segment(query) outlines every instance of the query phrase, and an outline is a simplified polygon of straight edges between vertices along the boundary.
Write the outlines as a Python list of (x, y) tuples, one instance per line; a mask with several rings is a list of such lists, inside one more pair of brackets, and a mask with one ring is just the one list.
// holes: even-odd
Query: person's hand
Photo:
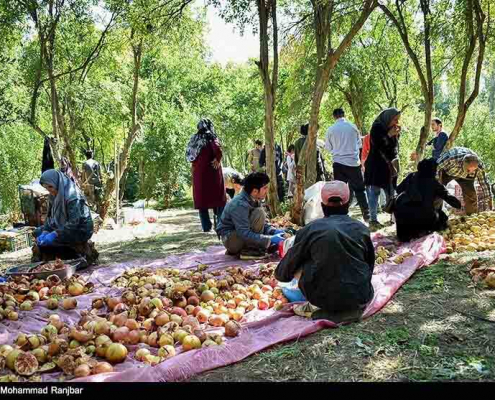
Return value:
[(43, 231), (40, 236), (39, 235), (37, 239), (36, 240), (37, 244), (39, 245), (49, 233), (50, 232), (44, 231)]
[(57, 236), (57, 234), (54, 230), (53, 232), (47, 234), (39, 244), (41, 246), (48, 246), (53, 245), (54, 242)]
[(215, 160), (212, 161), (212, 165), (214, 169), (219, 169), (220, 165), (220, 162), (219, 161), (215, 159)]
[(283, 229), (276, 229), (274, 233), (274, 235), (280, 234), (284, 234), (287, 232)]
[(401, 127), (399, 125), (395, 125), (389, 129), (388, 134), (391, 137), (397, 136), (400, 132), (401, 131)]
[(285, 240), (285, 236), (284, 238), (283, 234), (277, 234), (273, 236), (272, 236), (270, 240), (270, 244), (273, 245), (277, 245)]

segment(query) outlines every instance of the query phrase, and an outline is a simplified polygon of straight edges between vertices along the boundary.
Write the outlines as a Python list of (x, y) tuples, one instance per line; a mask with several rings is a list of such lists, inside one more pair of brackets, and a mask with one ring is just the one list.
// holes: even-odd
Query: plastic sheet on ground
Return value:
[[(134, 359), (134, 351), (146, 345), (129, 346), (129, 355), (124, 363), (115, 366), (115, 372), (91, 376), (73, 381), (151, 381), (155, 382), (182, 381), (209, 370), (237, 362), (255, 353), (279, 343), (301, 338), (325, 328), (336, 328), (336, 324), (326, 320), (313, 321), (294, 315), (292, 308), (293, 304), (288, 304), (281, 311), (269, 310), (254, 310), (247, 314), (240, 336), (226, 340), (226, 344), (222, 346), (204, 348), (179, 354), (154, 367), (148, 366)], [(81, 311), (90, 308), (92, 299), (108, 295), (118, 295), (123, 289), (110, 287), (111, 282), (126, 270), (135, 267), (157, 268), (170, 267), (183, 269), (194, 268), (201, 263), (209, 265), (211, 269), (221, 269), (233, 265), (257, 268), (248, 261), (240, 261), (224, 254), (224, 248), (220, 246), (209, 247), (205, 252), (197, 251), (181, 256), (171, 256), (165, 259), (148, 262), (136, 260), (121, 264), (99, 267), (88, 272), (89, 280), (95, 284), (95, 291), (90, 294), (77, 297), (78, 309), (67, 311), (60, 309), (55, 312), (67, 323), (74, 324), (79, 320)], [(433, 262), (445, 251), (445, 241), (439, 234), (432, 234), (419, 240), (401, 245), (397, 249), (397, 253), (410, 252), (414, 254), (399, 265), (387, 263), (376, 266), (372, 281), (376, 295), (365, 311), (364, 317), (368, 318), (384, 307), (398, 289), (413, 275), (416, 270)], [(44, 302), (39, 302), (31, 312), (20, 312), (19, 321), (3, 321), (0, 325), (0, 343), (11, 343), (20, 332), (29, 333), (39, 332), (47, 322), (47, 318), (52, 312), (45, 307)], [(375, 246), (393, 244), (391, 239), (376, 234), (372, 236)], [(60, 373), (42, 374), (44, 381), (53, 381), (61, 377)], [(209, 332), (222, 332), (224, 328), (210, 328)], [(158, 349), (150, 349), (154, 355)]]

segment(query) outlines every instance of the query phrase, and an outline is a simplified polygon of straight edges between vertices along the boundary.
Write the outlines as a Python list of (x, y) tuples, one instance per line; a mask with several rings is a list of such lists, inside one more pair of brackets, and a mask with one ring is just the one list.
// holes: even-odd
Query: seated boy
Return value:
[(218, 225), (217, 231), (229, 255), (239, 255), (242, 260), (256, 260), (266, 258), (266, 253), (270, 246), (274, 247), (284, 240), (284, 230), (275, 228), (266, 223), (266, 214), (261, 205), (261, 201), (265, 198), (268, 190), (269, 178), (266, 174), (257, 172), (249, 174), (245, 179), (243, 190), (228, 203), (223, 212)]

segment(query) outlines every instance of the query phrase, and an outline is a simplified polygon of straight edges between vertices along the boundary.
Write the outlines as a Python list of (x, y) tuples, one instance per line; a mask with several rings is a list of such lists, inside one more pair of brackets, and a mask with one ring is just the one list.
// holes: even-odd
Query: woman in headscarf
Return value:
[[(57, 258), (66, 259), (73, 259), (96, 252), (87, 250), (88, 242), (92, 235), (94, 229), (91, 214), (86, 200), (73, 181), (60, 171), (51, 169), (44, 172), (40, 179), (40, 183), (49, 193), (49, 205), (47, 217), (43, 226), (38, 228), (34, 231), (37, 247), (33, 260), (37, 258), (45, 261)], [(86, 260), (90, 264), (97, 260)], [(95, 257), (97, 258), (97, 251)]]
[(393, 195), (394, 187), (398, 173), (398, 138), (401, 128), (398, 124), (400, 118), (401, 112), (393, 107), (382, 111), (373, 123), (370, 133), (370, 150), (365, 163), (365, 169), (364, 180), (367, 187), (369, 207), (370, 209), (370, 230), (375, 231), (383, 227), (377, 220), (380, 190), (383, 189), (386, 195), (387, 200)]
[(438, 182), (436, 178), (437, 164), (433, 158), (422, 160), (418, 165), (418, 171), (410, 174), (405, 178), (397, 188), (398, 196), (395, 203), (394, 216), (395, 214), (397, 234), (399, 241), (404, 242), (414, 239), (434, 231), (446, 230), (448, 218), (442, 209), (443, 200), (455, 208), (461, 208), (461, 202), (455, 197), (449, 194), (445, 186)]
[(208, 119), (202, 119), (197, 126), (198, 132), (191, 137), (186, 152), (187, 160), (192, 163), (193, 193), (194, 207), (199, 210), (199, 214), (202, 226), (204, 232), (211, 232), (212, 226), (209, 214), (209, 209), (213, 209), (215, 217), (215, 230), (216, 228), (216, 222), (220, 217), (227, 200), (221, 164), (222, 154), (221, 146), (214, 129), (213, 123)]

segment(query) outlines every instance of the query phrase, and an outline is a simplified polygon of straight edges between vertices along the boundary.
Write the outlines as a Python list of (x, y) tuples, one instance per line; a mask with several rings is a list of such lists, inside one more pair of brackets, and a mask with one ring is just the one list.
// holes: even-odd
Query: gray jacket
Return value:
[(234, 231), (243, 239), (250, 242), (254, 242), (266, 248), (269, 246), (271, 238), (276, 229), (267, 224), (265, 224), (262, 235), (252, 231), (250, 227), (250, 215), (255, 208), (261, 207), (260, 203), (252, 198), (252, 197), (243, 190), (228, 203), (224, 209), (217, 228), (217, 232), (222, 238), (227, 237)]

